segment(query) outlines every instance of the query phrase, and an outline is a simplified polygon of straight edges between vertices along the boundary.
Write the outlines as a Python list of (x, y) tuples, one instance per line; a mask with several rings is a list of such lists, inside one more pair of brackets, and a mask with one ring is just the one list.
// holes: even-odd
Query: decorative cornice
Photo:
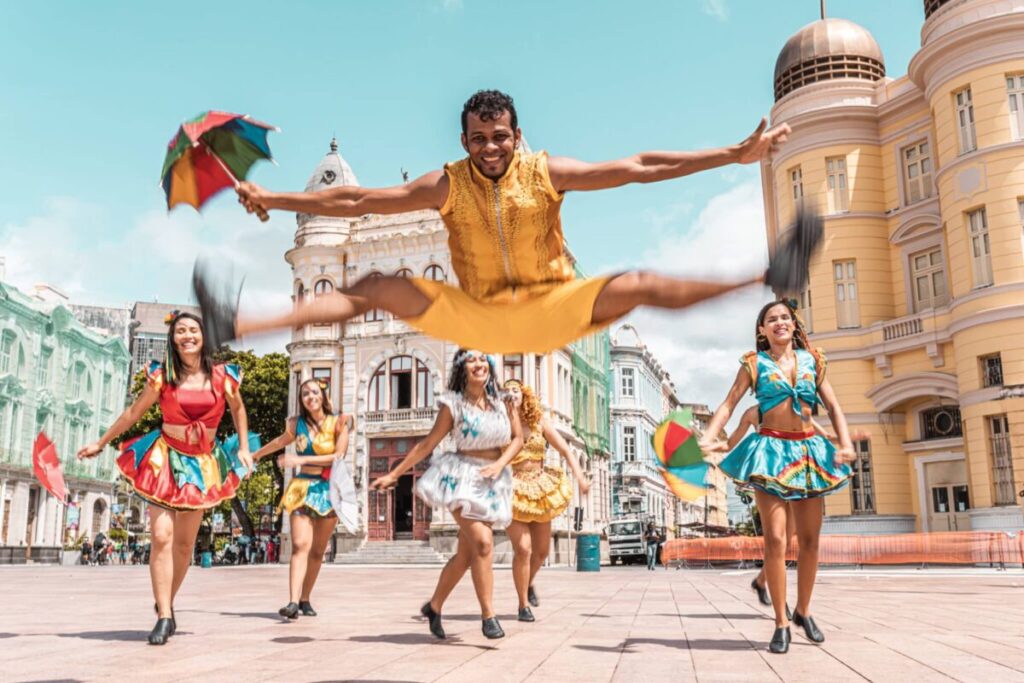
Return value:
[(933, 182), (937, 188), (947, 174), (964, 166), (974, 163), (984, 163), (990, 155), (1009, 150), (1024, 153), (1024, 140), (1015, 140), (1008, 142), (979, 148), (971, 152), (960, 155), (951, 161), (943, 165), (937, 172)]
[(954, 400), (959, 400), (959, 390), (956, 376), (947, 373), (933, 372), (916, 372), (902, 375), (882, 382), (865, 392), (865, 397), (872, 401), (876, 409), (880, 412), (884, 412), (909, 399), (924, 396), (938, 396)]
[(901, 444), (905, 453), (914, 453), (930, 451), (949, 451), (953, 450), (962, 451), (964, 444), (963, 436), (944, 439), (932, 439), (912, 441), (905, 441)]

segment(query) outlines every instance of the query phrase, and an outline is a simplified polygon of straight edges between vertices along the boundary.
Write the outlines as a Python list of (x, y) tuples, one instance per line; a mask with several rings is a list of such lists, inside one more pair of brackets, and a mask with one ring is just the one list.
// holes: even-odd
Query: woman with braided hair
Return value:
[[(824, 636), (811, 617), (809, 610), (818, 564), (818, 547), (823, 511), (823, 497), (847, 485), (851, 473), (848, 463), (856, 459), (845, 418), (827, 378), (824, 353), (812, 347), (790, 301), (775, 301), (764, 306), (758, 314), (756, 328), (756, 351), (746, 354), (730, 393), (712, 418), (700, 447), (707, 453), (727, 451), (728, 445), (709, 436), (719, 434), (746, 390), (754, 390), (762, 417), (759, 431), (745, 438), (718, 466), (738, 484), (753, 487), (764, 533), (766, 579), (775, 613), (776, 629), (768, 649), (775, 654), (788, 652), (791, 636), (786, 607), (786, 582), (787, 506), (794, 517), (798, 544), (798, 600), (792, 619), (813, 643), (824, 642)], [(838, 449), (811, 428), (812, 410), (821, 403), (827, 409), (840, 444)]]
[(513, 405), (517, 407), (524, 434), (524, 446), (511, 462), (513, 476), (512, 521), (507, 530), (514, 552), (512, 573), (519, 600), (518, 621), (531, 622), (535, 620), (530, 607), (540, 605), (533, 585), (535, 577), (549, 553), (552, 520), (562, 514), (568, 506), (572, 495), (572, 484), (561, 466), (545, 465), (544, 460), (548, 444), (555, 448), (568, 464), (578, 484), (581, 495), (588, 494), (590, 484), (564, 439), (544, 416), (538, 398), (531, 388), (514, 379), (506, 382), (504, 386)]
[(512, 520), (512, 479), (506, 467), (523, 445), (518, 410), (500, 398), (492, 358), (478, 350), (459, 349), (453, 359), (447, 393), (438, 397), (439, 411), (432, 429), (392, 471), (372, 482), (371, 487), (378, 490), (387, 490), (396, 484), (400, 476), (430, 455), (447, 435), (454, 449), (432, 456), (430, 466), (417, 482), (417, 493), (432, 509), (449, 509), (459, 527), (457, 552), (445, 565), (430, 601), (422, 605), (421, 612), (428, 620), (431, 633), (440, 640), (446, 637), (441, 620), (442, 605), (469, 568), (481, 610), (483, 635), (490, 639), (505, 637), (493, 608), (493, 527), (506, 528)]
[(280, 615), (289, 619), (297, 619), (300, 613), (305, 616), (318, 615), (310, 602), (310, 595), (318, 576), (327, 546), (339, 520), (332, 506), (329, 485), (335, 461), (345, 456), (349, 443), (350, 418), (335, 414), (325, 387), (316, 379), (308, 379), (299, 386), (298, 415), (286, 421), (284, 432), (253, 455), (257, 461), (295, 443), (296, 455), (281, 455), (278, 461), (281, 467), (300, 467), (298, 474), (290, 480), (278, 507), (279, 515), (282, 510), (291, 515), (292, 551), (289, 566), (289, 602), (278, 611)]

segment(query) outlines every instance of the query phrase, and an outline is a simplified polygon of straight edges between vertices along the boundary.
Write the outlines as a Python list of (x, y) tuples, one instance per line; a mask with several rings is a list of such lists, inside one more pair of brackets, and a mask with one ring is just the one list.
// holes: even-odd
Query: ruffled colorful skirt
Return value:
[(572, 495), (572, 487), (570, 479), (561, 467), (553, 466), (545, 466), (541, 468), (518, 468), (513, 473), (512, 515), (514, 520), (527, 523), (534, 522), (548, 522), (562, 514), (568, 506)]
[(719, 468), (739, 486), (748, 485), (785, 500), (799, 500), (827, 495), (844, 487), (852, 474), (849, 466), (835, 463), (835, 447), (822, 436), (799, 432), (795, 433), (763, 429), (758, 433), (749, 435), (720, 463)]
[(159, 429), (125, 443), (117, 460), (119, 469), (132, 485), (138, 495), (149, 502), (171, 510), (190, 510), (207, 509), (236, 496), (237, 487), (248, 471), (237, 457), (237, 437), (233, 437), (233, 446), (216, 441), (211, 452), (193, 455), (180, 452), (168, 444)]
[(278, 514), (283, 510), (289, 514), (298, 511), (322, 517), (326, 517), (335, 514), (330, 499), (330, 485), (329, 480), (320, 475), (305, 473), (299, 473), (290, 480), (282, 496), (278, 509)]
[(493, 524), (497, 528), (506, 528), (512, 519), (512, 477), (508, 467), (496, 479), (481, 477), (480, 470), (494, 461), (452, 453), (432, 456), (430, 466), (417, 482), (417, 495), (433, 508), (444, 508), (468, 518)]

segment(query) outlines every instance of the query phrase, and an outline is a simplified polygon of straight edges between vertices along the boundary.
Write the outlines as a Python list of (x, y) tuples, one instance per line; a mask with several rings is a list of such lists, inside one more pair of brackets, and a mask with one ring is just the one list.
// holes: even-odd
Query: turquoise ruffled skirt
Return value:
[(278, 510), (283, 510), (290, 513), (300, 510), (317, 516), (324, 517), (334, 514), (329, 495), (329, 481), (321, 476), (304, 473), (300, 473), (291, 479), (282, 497)]
[(844, 487), (849, 481), (852, 472), (848, 466), (835, 463), (835, 447), (821, 435), (790, 434), (764, 430), (748, 436), (719, 464), (720, 469), (740, 486), (748, 485), (785, 500), (800, 500), (827, 495)]

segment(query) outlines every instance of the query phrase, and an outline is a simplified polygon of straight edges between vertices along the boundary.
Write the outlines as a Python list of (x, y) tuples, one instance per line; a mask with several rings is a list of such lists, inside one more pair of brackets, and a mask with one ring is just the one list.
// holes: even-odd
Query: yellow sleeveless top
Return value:
[(547, 443), (541, 431), (539, 430), (532, 430), (530, 435), (520, 452), (511, 460), (510, 465), (514, 466), (518, 464), (530, 461), (539, 461), (543, 462), (546, 453)]
[(448, 240), (453, 269), (459, 280), (459, 286), (474, 299), (492, 301), (509, 301), (548, 291), (555, 284), (574, 280), (574, 268), (565, 250), (559, 207), (564, 196), (554, 189), (549, 176), (546, 152), (525, 154), (517, 151), (505, 174), (497, 182), (485, 177), (468, 158), (446, 164), (445, 169), (450, 184), (449, 195), (439, 213), (449, 232)]

